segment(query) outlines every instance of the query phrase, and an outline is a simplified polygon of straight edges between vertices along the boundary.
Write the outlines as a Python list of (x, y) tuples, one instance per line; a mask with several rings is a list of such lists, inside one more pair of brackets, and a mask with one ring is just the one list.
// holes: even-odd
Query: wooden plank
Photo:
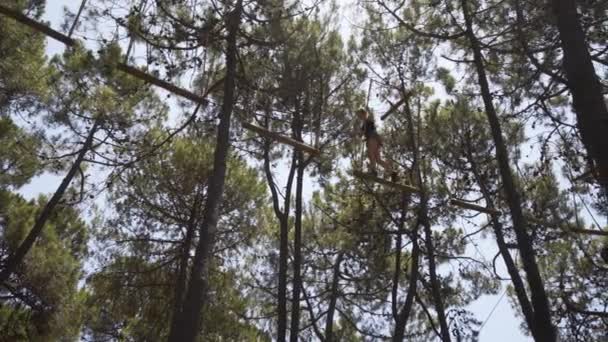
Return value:
[(497, 210), (488, 208), (481, 206), (455, 198), (451, 198), (450, 200), (450, 204), (461, 207), (462, 208), (476, 211), (492, 215), (496, 215), (497, 216), (501, 215), (501, 212)]
[(390, 181), (374, 176), (370, 174), (358, 171), (353, 171), (353, 175), (359, 178), (368, 180), (387, 186), (391, 187), (396, 188), (404, 192), (411, 193), (421, 193), (420, 189), (417, 188), (410, 185), (402, 184)]
[[(116, 64), (118, 69), (134, 77), (144, 81), (150, 84), (155, 85), (170, 92), (205, 106), (208, 104), (208, 101), (201, 96), (195, 94), (187, 90), (153, 76), (141, 70), (120, 62)], [(66, 45), (71, 47), (75, 45), (76, 41), (68, 36), (26, 16), (20, 12), (0, 4), (0, 14), (3, 14), (15, 20), (20, 23), (40, 32)]]
[(247, 122), (243, 122), (242, 125), (244, 128), (259, 134), (270, 138), (277, 141), (291, 146), (297, 149), (307, 152), (312, 155), (320, 155), (320, 151), (310, 146), (294, 140), (275, 132), (273, 132), (261, 127)]

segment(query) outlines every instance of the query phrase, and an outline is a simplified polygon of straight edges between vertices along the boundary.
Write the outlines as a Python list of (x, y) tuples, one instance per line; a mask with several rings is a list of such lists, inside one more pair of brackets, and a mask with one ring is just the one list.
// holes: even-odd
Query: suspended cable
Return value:
[(499, 305), (506, 294), (507, 293), (507, 289), (505, 287), (505, 289), (503, 292), (503, 293), (490, 312), (487, 317), (484, 321), (480, 327), (478, 332), (481, 332), (483, 328), (489, 320), (498, 306)]

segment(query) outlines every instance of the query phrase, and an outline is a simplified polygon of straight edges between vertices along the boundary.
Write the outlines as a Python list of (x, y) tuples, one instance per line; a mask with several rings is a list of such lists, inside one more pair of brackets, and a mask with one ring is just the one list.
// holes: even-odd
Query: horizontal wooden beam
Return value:
[(472, 210), (492, 215), (496, 215), (497, 216), (501, 215), (501, 212), (495, 209), (488, 208), (481, 206), (455, 198), (451, 198), (450, 200), (450, 204), (456, 206), (466, 209)]
[(378, 183), (387, 186), (395, 188), (407, 193), (418, 193), (422, 192), (418, 188), (408, 185), (398, 183), (389, 181), (370, 174), (354, 170), (353, 173), (354, 176), (359, 178), (364, 179)]
[(244, 128), (271, 139), (291, 146), (297, 149), (308, 153), (312, 155), (320, 155), (320, 150), (314, 148), (310, 146), (297, 141), (275, 132), (273, 132), (261, 127), (247, 122), (243, 122), (242, 125)]
[[(206, 106), (208, 102), (205, 98), (168, 82), (160, 79), (132, 66), (120, 62), (116, 64), (119, 70), (148, 83), (157, 86), (177, 95)], [(4, 5), (0, 5), (0, 13), (15, 20), (16, 21), (42, 33), (70, 47), (74, 46), (76, 44), (76, 40), (41, 23), (26, 16), (20, 12), (8, 7)]]

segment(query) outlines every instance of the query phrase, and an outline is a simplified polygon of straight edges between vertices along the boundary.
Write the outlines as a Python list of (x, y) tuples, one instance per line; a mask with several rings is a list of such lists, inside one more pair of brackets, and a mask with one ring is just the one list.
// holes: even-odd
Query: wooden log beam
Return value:
[(455, 198), (451, 198), (450, 200), (450, 204), (456, 206), (466, 209), (472, 210), (492, 215), (496, 215), (497, 216), (501, 215), (501, 212), (495, 209), (488, 208), (481, 206)]
[(150, 84), (157, 86), (177, 95), (187, 99), (205, 106), (208, 105), (208, 100), (201, 96), (195, 94), (185, 89), (179, 87), (173, 84), (163, 80), (157, 78), (141, 70), (123, 63), (118, 63), (117, 68), (122, 71), (132, 76), (142, 80)]
[[(595, 229), (573, 228), (565, 228), (564, 231), (566, 233), (579, 234), (595, 236), (601, 236), (608, 237), (608, 227), (604, 229)], [(547, 220), (541, 220), (534, 218), (526, 218), (531, 223), (542, 225), (558, 225)]]
[(398, 189), (404, 192), (409, 193), (420, 193), (421, 190), (413, 186), (389, 181), (372, 175), (370, 174), (358, 171), (353, 171), (353, 175), (359, 178), (371, 181), (387, 186)]
[(403, 104), (406, 102), (406, 98), (402, 98), (402, 99), (398, 101), (398, 102), (391, 106), (387, 112), (381, 116), (381, 120), (383, 121), (395, 111)]
[(244, 128), (271, 139), (291, 146), (297, 149), (308, 153), (314, 156), (320, 155), (320, 151), (310, 146), (297, 141), (287, 137), (275, 132), (273, 132), (261, 127), (247, 122), (243, 122), (242, 125)]
[(44, 34), (66, 45), (71, 46), (75, 45), (75, 40), (57, 31), (56, 31), (45, 25), (26, 16), (20, 12), (4, 5), (0, 5), (0, 13), (15, 20), (16, 21)]
[[(168, 82), (151, 75), (141, 70), (123, 63), (117, 63), (117, 68), (121, 71), (150, 84), (157, 86), (177, 95), (206, 106), (208, 102), (205, 98)], [(0, 14), (2, 14), (13, 19), (18, 22), (44, 34), (62, 43), (67, 46), (72, 47), (76, 44), (76, 41), (68, 36), (26, 16), (20, 12), (8, 7), (4, 5), (0, 5)]]

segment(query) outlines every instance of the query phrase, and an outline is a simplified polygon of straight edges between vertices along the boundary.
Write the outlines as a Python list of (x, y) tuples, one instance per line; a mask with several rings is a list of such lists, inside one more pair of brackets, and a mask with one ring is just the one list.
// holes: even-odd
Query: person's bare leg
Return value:
[(397, 173), (393, 170), (393, 166), (391, 162), (387, 160), (383, 160), (381, 157), (381, 147), (378, 143), (378, 147), (376, 151), (376, 158), (377, 162), (381, 164), (385, 172), (385, 173), (389, 175), (392, 181), (396, 181), (397, 177)]
[(381, 148), (380, 144), (376, 141), (374, 140), (374, 157), (377, 162), (381, 165), (386, 172), (391, 172), (392, 170), (392, 166), (390, 162), (386, 161), (381, 158)]
[(381, 165), (382, 165), (383, 169), (387, 172), (392, 172), (392, 165), (391, 163), (387, 161), (382, 159), (378, 156), (377, 158), (377, 162)]

